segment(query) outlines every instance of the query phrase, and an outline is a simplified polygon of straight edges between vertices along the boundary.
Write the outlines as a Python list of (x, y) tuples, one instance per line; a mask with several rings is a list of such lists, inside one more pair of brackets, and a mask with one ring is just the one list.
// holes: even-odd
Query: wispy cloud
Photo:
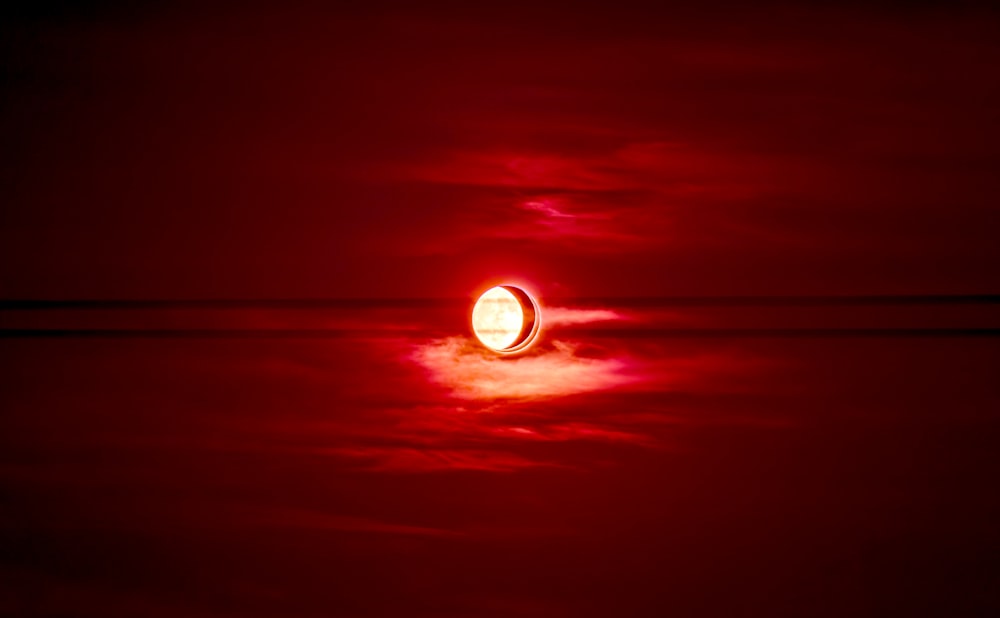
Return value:
[(648, 436), (639, 433), (608, 428), (589, 423), (573, 422), (546, 425), (540, 424), (536, 427), (514, 426), (496, 427), (492, 433), (497, 436), (526, 440), (549, 442), (573, 441), (577, 440), (626, 443), (652, 445), (656, 442)]
[(442, 225), (458, 237), (447, 246), (489, 238), (566, 242), (578, 250), (593, 252), (609, 249), (632, 250), (670, 240), (674, 243), (715, 244), (721, 230), (731, 234), (750, 235), (758, 233), (744, 210), (764, 197), (793, 194), (824, 179), (822, 168), (776, 154), (726, 149), (692, 142), (643, 139), (623, 135), (598, 147), (583, 150), (541, 149), (504, 150), (455, 146), (423, 161), (399, 165), (383, 171), (391, 178), (465, 191), (481, 205), (473, 214), (463, 211), (458, 218)]
[(608, 321), (623, 320), (627, 318), (622, 313), (607, 309), (583, 309), (559, 307), (545, 307), (543, 314), (544, 323), (546, 327), (555, 327), (567, 325), (574, 325)]
[(419, 346), (411, 357), (428, 370), (431, 379), (451, 389), (454, 396), (465, 399), (510, 399), (555, 397), (609, 389), (636, 382), (640, 378), (632, 373), (629, 362), (622, 358), (591, 358), (578, 355), (574, 345), (558, 341), (552, 341), (550, 349), (519, 357), (501, 357), (488, 352), (467, 337), (448, 337)]
[(400, 177), (427, 182), (454, 185), (504, 187), (529, 192), (532, 196), (517, 203), (519, 207), (551, 217), (573, 217), (582, 214), (570, 208), (569, 195), (640, 192), (676, 198), (702, 198), (708, 196), (719, 199), (742, 198), (792, 184), (798, 186), (803, 180), (786, 178), (790, 164), (797, 172), (815, 174), (817, 170), (780, 157), (753, 152), (719, 151), (685, 142), (624, 140), (609, 148), (590, 153), (548, 151), (518, 152), (488, 151), (455, 151), (432, 163), (413, 164), (394, 171)]
[(534, 200), (528, 200), (521, 203), (521, 207), (529, 211), (537, 212), (551, 219), (575, 219), (577, 215), (567, 213), (557, 208), (557, 204), (554, 200), (547, 198), (541, 198)]
[(530, 459), (500, 450), (487, 449), (439, 448), (420, 448), (404, 446), (360, 446), (356, 447), (337, 447), (318, 450), (322, 454), (346, 458), (358, 461), (363, 469), (378, 472), (397, 472), (410, 473), (452, 470), (470, 470), (496, 472), (510, 472), (521, 469), (539, 467), (562, 467), (555, 464)]

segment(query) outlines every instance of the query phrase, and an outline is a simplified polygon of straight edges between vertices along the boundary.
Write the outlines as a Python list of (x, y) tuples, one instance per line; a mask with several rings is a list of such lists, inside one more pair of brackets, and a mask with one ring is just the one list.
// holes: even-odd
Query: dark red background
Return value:
[[(39, 3), (4, 8), (0, 35), (0, 614), (14, 616), (979, 616), (1000, 613), (1000, 400), (997, 295), (1000, 290), (1000, 14), (976, 4), (705, 5), (375, 4), (346, 8), (315, 4)], [(549, 307), (603, 309), (628, 319), (549, 329), (527, 360), (607, 383), (568, 379), (546, 395), (486, 396), (448, 378), (496, 361), (466, 346), (470, 302), (485, 286), (505, 280), (524, 283)], [(456, 367), (425, 360), (449, 342), (461, 342)]]

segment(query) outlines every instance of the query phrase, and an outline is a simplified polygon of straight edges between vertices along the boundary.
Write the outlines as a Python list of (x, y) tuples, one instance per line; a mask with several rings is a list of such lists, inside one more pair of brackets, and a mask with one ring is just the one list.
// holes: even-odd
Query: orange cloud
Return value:
[(590, 358), (577, 355), (575, 346), (555, 340), (548, 350), (517, 357), (502, 357), (490, 353), (467, 337), (450, 337), (419, 346), (412, 355), (413, 359), (425, 367), (434, 381), (451, 389), (454, 396), (465, 399), (522, 399), (553, 397), (614, 388), (636, 382), (641, 378), (631, 371), (628, 361), (618, 358)]

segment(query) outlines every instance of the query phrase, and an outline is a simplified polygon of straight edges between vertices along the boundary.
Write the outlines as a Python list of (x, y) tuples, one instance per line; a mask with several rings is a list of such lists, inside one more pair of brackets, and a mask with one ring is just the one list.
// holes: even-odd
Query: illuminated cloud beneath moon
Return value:
[(574, 345), (557, 341), (552, 342), (549, 350), (520, 357), (500, 357), (484, 349), (470, 337), (450, 337), (419, 346), (411, 357), (428, 370), (433, 381), (451, 389), (455, 397), (466, 399), (525, 399), (555, 397), (609, 389), (637, 382), (641, 378), (632, 372), (628, 362), (618, 358), (594, 358), (578, 356)]

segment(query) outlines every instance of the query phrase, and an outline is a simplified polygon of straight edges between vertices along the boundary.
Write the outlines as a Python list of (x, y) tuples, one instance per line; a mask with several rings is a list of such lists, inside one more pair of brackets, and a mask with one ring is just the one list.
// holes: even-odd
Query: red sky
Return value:
[(51, 17), (23, 17), (4, 26), (4, 199), (0, 285), (12, 297), (463, 297), (489, 273), (527, 276), (546, 292), (568, 295), (871, 293), (975, 293), (995, 291), (997, 257), (998, 25), (995, 13), (970, 7), (709, 7), (699, 10), (580, 6), (571, 11), (532, 5), (380, 7), (342, 11), (317, 7), (210, 9), (164, 3), (143, 9), (108, 6)]
[[(197, 3), (49, 3), (21, 3), (0, 17), (0, 446), (0, 616), (125, 616), (974, 616), (1000, 613), (1000, 501), (993, 486), (998, 472), (1000, 233), (1000, 15), (985, 6), (943, 4), (657, 5), (381, 3), (346, 9), (306, 2), (207, 9)], [(474, 296), (500, 281), (521, 284), (539, 297), (544, 323), (539, 342), (522, 356), (500, 359), (476, 344), (467, 322)]]

